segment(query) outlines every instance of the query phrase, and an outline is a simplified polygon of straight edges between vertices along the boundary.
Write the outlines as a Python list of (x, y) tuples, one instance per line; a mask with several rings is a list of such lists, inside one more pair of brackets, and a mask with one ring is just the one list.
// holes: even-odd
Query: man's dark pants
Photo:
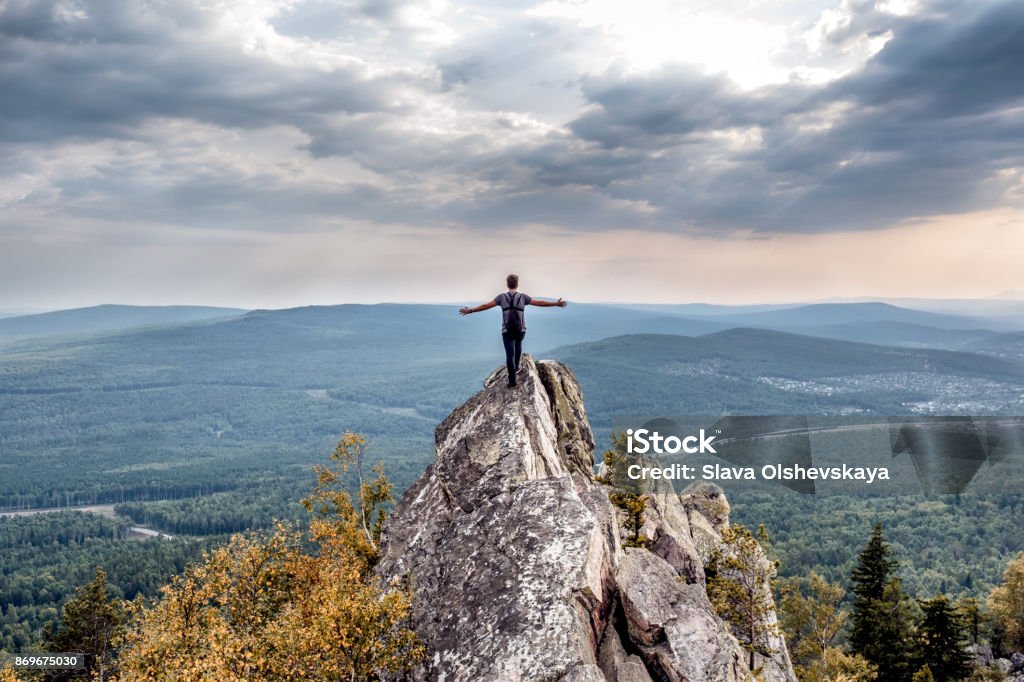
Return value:
[(526, 332), (522, 331), (520, 332), (502, 332), (502, 338), (506, 356), (506, 363), (508, 374), (509, 383), (514, 383), (516, 370), (520, 363), (522, 351), (522, 342)]

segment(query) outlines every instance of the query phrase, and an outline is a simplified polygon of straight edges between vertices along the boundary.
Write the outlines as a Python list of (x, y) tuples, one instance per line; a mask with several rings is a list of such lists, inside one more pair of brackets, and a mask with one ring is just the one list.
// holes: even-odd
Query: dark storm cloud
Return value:
[(914, 102), (915, 114), (928, 118), (945, 118), (989, 112), (1021, 102), (1024, 90), (1024, 3), (1009, 2), (981, 14), (969, 3), (949, 11), (957, 13), (926, 20), (900, 22), (898, 35), (863, 69), (828, 88), (828, 97), (851, 97), (863, 106), (887, 106), (901, 102)]
[(1019, 110), (1024, 101), (1024, 4), (1008, 3), (973, 17), (973, 7), (958, 7), (959, 13), (941, 18), (902, 21), (890, 42), (864, 69), (828, 86), (820, 96), (822, 104), (841, 102), (851, 107), (830, 129), (809, 135), (777, 128), (758, 160), (767, 168), (788, 167), (800, 173), (798, 160), (812, 153), (827, 170), (824, 175), (802, 174), (808, 190), (777, 214), (775, 227), (802, 222), (820, 226), (833, 216), (855, 215), (866, 226), (913, 216), (947, 213), (998, 204), (1003, 190), (997, 173), (1024, 163), (1024, 119)]
[(150, 118), (186, 118), (231, 128), (254, 128), (284, 123), (302, 128), (326, 115), (393, 109), (395, 92), (409, 77), (368, 78), (355, 66), (330, 69), (294, 68), (247, 54), (237, 47), (224, 46), (205, 38), (214, 28), (211, 16), (185, 3), (161, 5), (158, 13), (152, 6), (132, 0), (89, 2), (81, 15), (67, 15), (69, 3), (12, 1), (0, 7), (0, 90), (0, 139), (8, 141), (50, 141), (62, 137), (99, 138), (131, 136), (136, 126)]
[(589, 78), (583, 82), (582, 93), (594, 107), (570, 124), (570, 128), (583, 139), (594, 141), (606, 147), (643, 146), (659, 148), (692, 134), (752, 126), (769, 126), (796, 109), (807, 94), (798, 86), (779, 87), (747, 93), (741, 91), (725, 75), (707, 75), (692, 67), (671, 67), (653, 76)]
[[(973, 6), (947, 6), (918, 18), (888, 18), (893, 39), (861, 70), (826, 86), (782, 85), (741, 93), (724, 77), (675, 68), (653, 76), (594, 79), (582, 88), (593, 107), (569, 126), (581, 137), (607, 149), (653, 149), (642, 188), (620, 193), (632, 199), (646, 198), (667, 214), (687, 216), (699, 223), (777, 231), (820, 231), (883, 226), (902, 219), (986, 207), (999, 202), (1003, 190), (996, 173), (1024, 163), (1024, 119), (1019, 108), (1024, 102), (1024, 3), (1006, 3), (980, 12)], [(846, 42), (857, 27), (878, 33), (880, 19), (871, 2), (853, 6), (871, 15), (845, 24), (835, 42)], [(761, 143), (749, 148), (732, 149), (727, 141), (712, 143), (714, 134), (754, 130), (762, 137)], [(674, 172), (665, 167), (665, 156), (674, 157)], [(631, 160), (627, 173), (632, 178), (639, 167)], [(815, 114), (827, 118), (813, 126)]]
[[(891, 41), (863, 67), (824, 86), (795, 82), (743, 91), (724, 75), (677, 63), (648, 74), (581, 74), (573, 57), (601, 33), (504, 9), (492, 28), (433, 52), (433, 61), (410, 69), (359, 61), (287, 63), (218, 38), (215, 16), (187, 2), (154, 4), (111, 0), (84, 3), (8, 0), (0, 6), (0, 144), (46, 146), (73, 140), (142, 140), (158, 159), (144, 168), (110, 163), (27, 194), (22, 205), (44, 204), (58, 194), (67, 212), (98, 219), (133, 216), (184, 224), (287, 230), (295, 222), (339, 219), (495, 228), (527, 222), (587, 230), (621, 227), (669, 230), (825, 231), (880, 227), (905, 219), (1007, 204), (1004, 170), (1024, 166), (1024, 3), (931, 3), (915, 16), (896, 17), (863, 0), (847, 3), (848, 19), (823, 35), (824, 44), (839, 49), (891, 32)], [(149, 122), (174, 119), (250, 131), (284, 124), (305, 134), (293, 145), (320, 162), (344, 157), (375, 178), (292, 184), (270, 170), (244, 172), (236, 165), (184, 158), (170, 162)], [(350, 42), (394, 39), (401, 30), (423, 37), (430, 23), (402, 28), (408, 2), (309, 3), (272, 19), (287, 36), (338, 37)], [(571, 106), (580, 112), (564, 125), (525, 127), (520, 114), (552, 121)], [(31, 163), (18, 155), (5, 172), (23, 172)]]

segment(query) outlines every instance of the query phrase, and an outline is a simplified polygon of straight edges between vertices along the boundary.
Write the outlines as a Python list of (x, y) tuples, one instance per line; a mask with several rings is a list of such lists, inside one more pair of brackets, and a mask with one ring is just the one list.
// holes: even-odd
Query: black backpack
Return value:
[(506, 315), (505, 320), (505, 331), (512, 333), (520, 333), (525, 330), (524, 313), (524, 307), (516, 306), (517, 300), (522, 301), (516, 298), (519, 295), (517, 291), (515, 294), (506, 293), (506, 299), (508, 307), (502, 307), (503, 311)]

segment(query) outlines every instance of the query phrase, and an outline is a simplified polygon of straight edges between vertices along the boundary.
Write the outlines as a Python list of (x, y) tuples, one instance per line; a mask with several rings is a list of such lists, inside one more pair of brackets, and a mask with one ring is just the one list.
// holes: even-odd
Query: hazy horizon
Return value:
[[(575, 300), (571, 302), (590, 305), (638, 306), (668, 306), (705, 305), (713, 307), (734, 307), (739, 308), (752, 307), (797, 306), (826, 304), (879, 302), (900, 307), (912, 307), (914, 303), (931, 303), (937, 305), (945, 303), (1024, 303), (1024, 292), (1002, 292), (989, 297), (955, 299), (947, 298), (870, 297), (866, 296), (836, 297), (821, 299), (800, 299), (785, 301), (776, 300), (751, 303), (735, 303), (708, 301), (688, 301), (660, 302), (629, 300)], [(276, 310), (312, 306), (361, 305), (417, 305), (460, 306), (478, 299), (461, 300), (364, 300), (354, 301), (340, 300), (324, 302), (297, 302), (293, 305), (276, 306), (254, 305), (239, 305), (227, 303), (185, 301), (168, 303), (130, 303), (106, 300), (78, 305), (43, 307), (0, 306), (0, 315), (17, 316), (109, 306), (162, 307), (205, 307), (246, 310)], [(546, 297), (538, 292), (537, 297)]]

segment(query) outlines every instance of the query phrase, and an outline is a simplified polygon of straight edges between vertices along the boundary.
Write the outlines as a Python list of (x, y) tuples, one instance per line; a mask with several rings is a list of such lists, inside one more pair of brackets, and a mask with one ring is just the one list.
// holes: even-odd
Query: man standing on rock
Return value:
[(460, 315), (466, 315), (499, 306), (502, 310), (502, 338), (505, 351), (508, 376), (508, 387), (517, 386), (516, 375), (519, 370), (523, 339), (526, 331), (525, 314), (525, 306), (530, 305), (541, 307), (565, 307), (568, 303), (561, 298), (554, 302), (538, 300), (528, 295), (518, 292), (519, 276), (514, 274), (509, 274), (506, 279), (508, 291), (497, 296), (491, 301), (472, 308), (464, 307), (459, 310)]

